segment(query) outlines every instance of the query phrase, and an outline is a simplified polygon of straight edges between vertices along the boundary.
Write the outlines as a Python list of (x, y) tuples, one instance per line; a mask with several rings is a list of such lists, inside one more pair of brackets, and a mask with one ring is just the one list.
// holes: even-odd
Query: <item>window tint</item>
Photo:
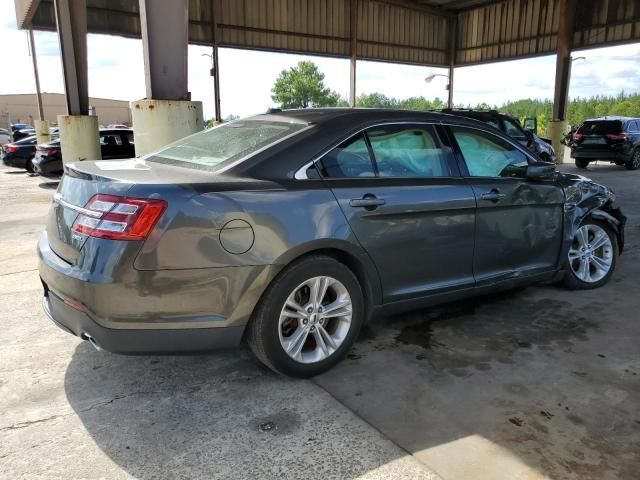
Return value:
[(452, 131), (462, 153), (470, 175), (476, 177), (525, 177), (528, 164), (527, 156), (514, 146), (496, 136), (477, 130), (471, 130), (458, 127), (452, 127)]
[(439, 147), (432, 128), (427, 126), (413, 127), (406, 127), (391, 126), (387, 127), (377, 127), (367, 131), (378, 171), (379, 177), (438, 177), (449, 176), (447, 164), (442, 151)]
[(521, 128), (517, 125), (515, 121), (506, 118), (502, 121), (504, 121), (505, 129), (505, 133), (509, 136), (516, 139), (521, 140), (526, 139), (525, 135)]
[(633, 121), (629, 123), (628, 127), (628, 131), (631, 132), (639, 132), (640, 130), (640, 122), (634, 121)]
[(320, 164), (322, 175), (327, 178), (346, 178), (369, 177), (375, 176), (371, 160), (364, 135), (360, 134), (355, 137), (346, 141), (342, 144), (335, 148), (323, 157)]

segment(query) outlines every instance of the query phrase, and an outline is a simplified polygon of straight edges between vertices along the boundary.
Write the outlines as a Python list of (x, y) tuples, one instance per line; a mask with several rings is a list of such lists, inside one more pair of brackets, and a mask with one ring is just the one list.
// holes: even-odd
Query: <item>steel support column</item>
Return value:
[(449, 66), (449, 71), (448, 75), (449, 79), (448, 88), (448, 108), (452, 109), (454, 106), (454, 101), (453, 97), (454, 89), (454, 74), (456, 58), (457, 43), (457, 18), (453, 18), (449, 21), (450, 37)]
[(573, 46), (574, 24), (576, 9), (576, 0), (562, 0), (560, 4), (560, 22), (557, 40), (557, 56), (553, 118), (554, 121), (562, 121), (566, 120), (566, 114), (569, 84), (571, 68), (571, 53)]
[(87, 15), (86, 0), (54, 0), (55, 15), (61, 54), (67, 109), (69, 115), (87, 115), (89, 110), (88, 87), (87, 42)]
[(563, 136), (567, 127), (566, 120), (571, 69), (571, 53), (573, 46), (574, 28), (577, 0), (561, 0), (559, 14), (560, 21), (557, 39), (557, 56), (555, 86), (553, 112), (553, 119), (550, 123), (548, 133), (550, 137), (559, 162), (565, 162), (565, 147), (562, 143)]
[(356, 72), (357, 50), (357, 26), (358, 4), (358, 0), (350, 0), (350, 42), (351, 47), (350, 62), (350, 79), (349, 102), (351, 107), (356, 107)]
[(188, 37), (188, 0), (139, 0), (141, 30), (143, 46), (146, 92), (146, 98), (160, 100), (189, 100), (188, 87), (187, 55)]
[(32, 28), (29, 28), (29, 40), (30, 54), (31, 54), (34, 73), (34, 77), (36, 90), (36, 94), (38, 111), (38, 120), (44, 120), (44, 116), (40, 83), (38, 67), (37, 61), (36, 50), (35, 42)]
[(218, 34), (218, 27), (217, 20), (219, 16), (219, 13), (217, 8), (218, 2), (217, 0), (211, 0), (211, 17), (212, 39), (212, 74), (214, 82), (214, 98), (215, 118), (216, 122), (222, 122), (220, 86), (219, 69), (219, 56), (218, 43), (219, 39)]

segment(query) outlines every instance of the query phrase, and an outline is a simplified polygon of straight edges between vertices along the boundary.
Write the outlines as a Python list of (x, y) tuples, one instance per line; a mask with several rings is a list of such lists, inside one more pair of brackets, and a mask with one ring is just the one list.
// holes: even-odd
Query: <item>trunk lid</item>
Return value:
[(104, 194), (145, 198), (152, 196), (169, 200), (174, 186), (186, 196), (195, 195), (200, 191), (220, 191), (262, 187), (274, 188), (278, 186), (265, 181), (227, 176), (199, 169), (190, 168), (137, 159), (122, 160), (88, 161), (74, 163), (66, 166), (52, 205), (47, 222), (47, 232), (52, 250), (65, 261), (74, 264), (88, 236), (72, 231), (73, 225), (79, 214), (95, 194)]

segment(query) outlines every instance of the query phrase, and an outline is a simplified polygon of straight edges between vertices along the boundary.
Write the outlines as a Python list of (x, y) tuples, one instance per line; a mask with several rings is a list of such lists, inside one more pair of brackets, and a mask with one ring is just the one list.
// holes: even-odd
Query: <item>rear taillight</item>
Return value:
[(167, 207), (167, 202), (163, 200), (133, 198), (110, 195), (97, 194), (90, 199), (84, 208), (88, 212), (79, 214), (74, 223), (73, 230), (80, 233), (93, 237), (116, 240), (145, 240)]
[(57, 154), (58, 153), (58, 149), (54, 148), (45, 148), (44, 150), (44, 154), (48, 156), (52, 156)]
[(574, 133), (573, 136), (573, 140), (577, 142), (582, 141), (584, 137), (584, 135), (580, 133)]
[(6, 152), (11, 153), (15, 153), (18, 149), (18, 147), (14, 145), (8, 144), (4, 146), (5, 153)]
[(608, 139), (615, 140), (628, 140), (629, 138), (629, 133), (623, 132), (624, 133), (616, 134), (608, 134), (606, 135)]

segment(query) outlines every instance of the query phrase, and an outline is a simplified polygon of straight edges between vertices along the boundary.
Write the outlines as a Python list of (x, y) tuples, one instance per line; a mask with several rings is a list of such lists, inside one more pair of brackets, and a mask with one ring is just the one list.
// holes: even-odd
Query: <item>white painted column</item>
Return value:
[(131, 106), (136, 156), (141, 156), (159, 149), (164, 146), (179, 139), (203, 130), (204, 126), (202, 102), (196, 101), (174, 100), (157, 100), (147, 99), (132, 102)]
[(96, 116), (84, 115), (58, 115), (57, 117), (61, 141), (61, 152), (64, 165), (74, 162), (88, 160), (101, 160), (101, 154), (98, 127), (98, 119)]
[(45, 144), (51, 142), (51, 137), (49, 129), (49, 125), (48, 121), (44, 120), (34, 120), (34, 126), (36, 131), (37, 141), (38, 144)]

